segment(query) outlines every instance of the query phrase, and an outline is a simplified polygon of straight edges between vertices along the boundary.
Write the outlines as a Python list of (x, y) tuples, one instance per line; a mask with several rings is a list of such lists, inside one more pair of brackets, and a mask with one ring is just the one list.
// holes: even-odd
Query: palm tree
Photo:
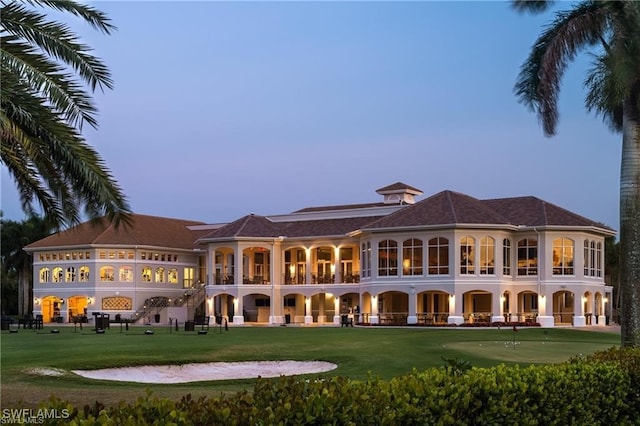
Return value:
[[(568, 10), (556, 13), (555, 19), (538, 38), (522, 67), (515, 86), (515, 91), (521, 102), (537, 114), (541, 121), (546, 136), (554, 135), (558, 118), (557, 102), (562, 75), (568, 65), (582, 50), (589, 50), (595, 60), (585, 79), (587, 109), (602, 117), (612, 130), (622, 133), (622, 153), (620, 187), (620, 277), (621, 305), (620, 316), (623, 346), (640, 346), (640, 1), (581, 1)], [(512, 3), (517, 11), (541, 12), (547, 10), (551, 2), (517, 0)]]
[(20, 316), (32, 313), (33, 305), (33, 260), (29, 254), (22, 249), (27, 245), (51, 234), (52, 226), (39, 216), (32, 216), (21, 222), (2, 219), (2, 214), (0, 210), (0, 258), (2, 267), (1, 271), (3, 277), (1, 285), (2, 289), (1, 296), (3, 309), (8, 309), (9, 302), (14, 302), (17, 312)]
[(101, 11), (69, 0), (28, 0), (21, 2), (1, 0), (0, 55), (2, 79), (0, 121), (0, 160), (14, 180), (19, 192), (23, 210), (29, 214), (34, 214), (36, 204), (45, 216), (58, 228), (78, 223), (84, 213), (89, 219), (106, 215), (117, 224), (122, 220), (127, 221), (130, 211), (125, 196), (98, 153), (81, 136), (83, 122), (97, 129), (96, 110), (88, 90), (112, 88), (112, 82), (108, 68), (97, 58), (90, 54), (91, 48), (81, 43), (67, 25), (49, 20), (40, 8), (70, 13), (107, 35), (115, 28)]

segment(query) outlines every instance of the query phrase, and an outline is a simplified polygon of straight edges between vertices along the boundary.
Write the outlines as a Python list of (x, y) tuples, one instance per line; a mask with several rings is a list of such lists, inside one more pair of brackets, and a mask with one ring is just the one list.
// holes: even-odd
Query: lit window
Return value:
[(403, 241), (403, 258), (402, 263), (403, 267), (402, 272), (403, 275), (423, 275), (423, 270), (422, 266), (423, 264), (422, 258), (423, 254), (423, 244), (421, 240), (413, 238)]
[(495, 274), (495, 254), (495, 240), (491, 237), (483, 237), (480, 241), (480, 274), (485, 275), (489, 274), (491, 275)]
[(177, 284), (178, 282), (178, 273), (176, 268), (173, 268), (168, 270), (168, 282), (172, 284)]
[(460, 238), (460, 275), (473, 275), (475, 272), (474, 266), (475, 246), (475, 238), (468, 236)]
[(574, 270), (573, 266), (574, 262), (574, 244), (573, 240), (566, 238), (558, 238), (553, 240), (553, 257), (552, 261), (553, 271), (553, 275), (574, 275)]
[(145, 266), (142, 270), (142, 281), (145, 282), (151, 282), (152, 274), (152, 272), (151, 267)]
[(537, 240), (529, 238), (518, 241), (517, 248), (518, 275), (537, 275), (538, 259), (538, 255)]
[(156, 269), (155, 278), (155, 282), (161, 283), (165, 282), (165, 270), (163, 267), (159, 267)]
[(510, 276), (511, 274), (511, 241), (508, 239), (504, 239), (503, 242), (503, 275)]
[(428, 240), (428, 275), (449, 275), (449, 243), (448, 239), (441, 237), (436, 237)]
[(55, 267), (53, 270), (53, 282), (56, 283), (63, 282), (63, 269), (60, 267)]
[(378, 245), (378, 276), (398, 276), (398, 257), (397, 242), (393, 240), (383, 240)]
[(87, 266), (81, 266), (79, 270), (79, 281), (82, 282), (88, 282), (90, 278), (89, 275), (89, 267)]
[(48, 268), (41, 268), (39, 272), (39, 281), (42, 283), (50, 282), (51, 279), (50, 274), (50, 269)]
[(110, 282), (114, 281), (114, 268), (111, 266), (104, 266), (100, 268), (100, 281), (105, 282)]
[(75, 280), (76, 275), (76, 271), (75, 267), (68, 267), (66, 270), (66, 274), (65, 281), (68, 282), (74, 282)]
[(130, 266), (121, 266), (119, 272), (119, 280), (122, 282), (132, 282), (133, 280), (133, 268)]

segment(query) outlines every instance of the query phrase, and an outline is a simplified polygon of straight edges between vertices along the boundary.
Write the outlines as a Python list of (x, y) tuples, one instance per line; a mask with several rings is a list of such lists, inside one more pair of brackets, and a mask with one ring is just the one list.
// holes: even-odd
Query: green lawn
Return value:
[(37, 332), (22, 329), (17, 333), (1, 332), (1, 363), (2, 408), (33, 407), (34, 403), (55, 394), (79, 406), (100, 401), (108, 405), (123, 400), (132, 400), (150, 390), (156, 395), (178, 399), (189, 392), (194, 396), (210, 396), (251, 388), (255, 380), (238, 380), (199, 382), (186, 384), (156, 385), (89, 380), (69, 373), (59, 377), (45, 377), (32, 374), (30, 370), (40, 367), (70, 370), (157, 364), (176, 364), (198, 362), (260, 360), (321, 360), (335, 363), (339, 368), (317, 376), (336, 375), (347, 376), (353, 379), (365, 379), (369, 374), (386, 379), (408, 372), (414, 368), (421, 370), (444, 365), (442, 358), (460, 358), (477, 367), (487, 367), (502, 363), (523, 365), (562, 362), (573, 356), (605, 349), (620, 343), (619, 334), (565, 329), (520, 328), (516, 334), (510, 329), (463, 329), (359, 327), (351, 328), (328, 327), (231, 327), (228, 331), (213, 328), (206, 335), (174, 330), (170, 333), (168, 327), (154, 327), (154, 335), (144, 335), (145, 327), (134, 327), (121, 333), (119, 325), (102, 334), (96, 334), (86, 328), (82, 331), (64, 325), (58, 334), (51, 334), (51, 326)]

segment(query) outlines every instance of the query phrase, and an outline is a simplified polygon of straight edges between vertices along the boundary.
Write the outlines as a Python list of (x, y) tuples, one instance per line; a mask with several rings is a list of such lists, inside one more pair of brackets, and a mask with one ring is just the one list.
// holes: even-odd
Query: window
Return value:
[(402, 272), (403, 275), (423, 275), (423, 263), (422, 259), (423, 253), (423, 244), (421, 240), (413, 238), (403, 241), (403, 258), (402, 263), (403, 267)]
[(505, 238), (503, 241), (503, 275), (510, 276), (511, 274), (511, 242), (510, 240)]
[(183, 273), (184, 271), (184, 276), (183, 287), (186, 288), (192, 288), (194, 284), (194, 268), (189, 267), (185, 267)]
[(168, 270), (168, 282), (171, 284), (177, 284), (178, 282), (178, 273), (176, 268), (172, 268)]
[(378, 276), (398, 276), (398, 267), (397, 263), (398, 257), (397, 242), (393, 240), (383, 240), (378, 245)]
[(100, 268), (100, 281), (105, 282), (114, 281), (114, 268), (111, 266), (104, 266)]
[(90, 278), (89, 267), (87, 266), (81, 266), (79, 270), (79, 281), (82, 282), (88, 282)]
[(460, 239), (460, 275), (472, 275), (475, 273), (474, 266), (474, 260), (475, 252), (474, 254), (475, 239), (469, 236), (465, 236)]
[(602, 243), (600, 242), (585, 240), (584, 245), (584, 275), (592, 277), (602, 277)]
[(584, 243), (584, 251), (583, 255), (584, 259), (584, 276), (589, 276), (590, 274), (590, 264), (591, 266), (590, 257), (590, 244), (589, 240), (585, 240)]
[(74, 282), (76, 278), (76, 271), (75, 267), (69, 267), (66, 269), (65, 280), (67, 282)]
[(491, 275), (495, 274), (495, 240), (491, 237), (483, 237), (480, 241), (480, 274), (485, 275), (489, 274)]
[(330, 248), (318, 248), (316, 256), (317, 258), (316, 273), (317, 271), (317, 283), (332, 283), (334, 282), (332, 270), (333, 264), (332, 260), (332, 256), (333, 250)]
[(119, 280), (122, 282), (132, 282), (133, 280), (133, 268), (130, 266), (122, 266), (124, 267), (120, 267)]
[(352, 282), (353, 278), (353, 248), (340, 248), (340, 256), (341, 274), (342, 282)]
[(146, 266), (142, 268), (142, 282), (151, 282), (152, 272), (152, 271), (151, 267), (147, 266)]
[(518, 275), (537, 275), (538, 258), (537, 253), (537, 240), (529, 238), (518, 241), (517, 245), (518, 267)]
[(429, 240), (428, 243), (428, 274), (433, 275), (449, 275), (449, 244), (448, 239), (441, 237), (437, 237)]
[(159, 267), (156, 269), (155, 276), (155, 282), (160, 283), (164, 283), (165, 281), (165, 268), (163, 267)]
[(53, 270), (53, 282), (56, 283), (63, 282), (63, 269), (60, 267), (55, 267)]
[(602, 244), (603, 243), (599, 242), (596, 245), (596, 273), (597, 277), (601, 277), (602, 275)]
[(39, 272), (39, 282), (43, 283), (48, 282), (50, 282), (51, 278), (50, 269), (48, 268), (41, 268)]
[(553, 275), (574, 275), (574, 270), (573, 266), (574, 262), (574, 244), (573, 240), (566, 238), (558, 238), (553, 240), (553, 257), (552, 261), (553, 271)]
[(371, 277), (371, 242), (367, 242), (362, 244), (361, 260), (362, 262), (362, 273), (363, 277)]

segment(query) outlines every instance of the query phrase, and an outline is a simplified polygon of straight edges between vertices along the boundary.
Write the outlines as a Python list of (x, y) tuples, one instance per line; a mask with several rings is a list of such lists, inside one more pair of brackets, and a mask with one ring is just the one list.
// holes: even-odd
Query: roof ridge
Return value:
[(454, 207), (452, 197), (451, 198), (452, 191), (448, 190), (446, 190), (446, 196), (454, 219), (454, 223), (458, 223), (458, 220), (455, 208)]

